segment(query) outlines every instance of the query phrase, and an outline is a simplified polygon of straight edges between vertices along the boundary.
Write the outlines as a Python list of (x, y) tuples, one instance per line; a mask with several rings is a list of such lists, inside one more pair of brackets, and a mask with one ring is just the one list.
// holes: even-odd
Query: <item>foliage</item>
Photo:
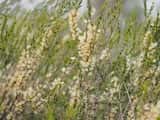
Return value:
[[(124, 19), (122, 19), (123, 5), (123, 0), (115, 0), (114, 4), (111, 0), (105, 0), (102, 6), (94, 14), (94, 10), (89, 0), (88, 1), (88, 8), (81, 16), (78, 10), (82, 4), (82, 0), (50, 0), (41, 2), (32, 10), (28, 11), (21, 7), (18, 0), (5, 0), (0, 3), (0, 92), (0, 119), (5, 120), (28, 120), (32, 119), (39, 120), (43, 119), (50, 120), (140, 120), (158, 120), (160, 115), (160, 94), (160, 41), (159, 36), (160, 28), (159, 12), (154, 18), (151, 14), (153, 7), (148, 11), (146, 0), (144, 0), (144, 20), (140, 21), (137, 16), (137, 13), (134, 11)], [(124, 25), (121, 24), (125, 21)]]

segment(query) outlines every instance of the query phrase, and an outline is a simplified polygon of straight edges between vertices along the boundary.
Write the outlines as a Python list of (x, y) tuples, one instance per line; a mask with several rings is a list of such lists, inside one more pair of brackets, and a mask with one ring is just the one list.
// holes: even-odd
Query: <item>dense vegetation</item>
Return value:
[[(153, 17), (152, 12), (154, 5), (148, 10), (146, 4), (146, 0), (144, 0), (144, 19), (140, 22), (137, 17), (137, 13), (133, 11), (130, 15), (122, 19), (123, 4), (123, 0), (115, 0), (114, 3), (110, 0), (105, 0), (97, 13), (88, 0), (87, 9), (83, 14), (79, 12), (82, 0), (49, 0), (38, 4), (33, 10), (29, 11), (22, 8), (18, 4), (19, 0), (5, 0), (0, 3), (0, 120), (159, 120), (160, 118), (160, 29), (160, 18), (159, 13)], [(124, 20), (124, 25), (121, 24)]]

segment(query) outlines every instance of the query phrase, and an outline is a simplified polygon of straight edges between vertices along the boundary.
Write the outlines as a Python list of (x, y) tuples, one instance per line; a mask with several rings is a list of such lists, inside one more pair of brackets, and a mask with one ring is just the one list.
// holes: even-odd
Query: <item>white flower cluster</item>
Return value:
[(111, 55), (110, 56), (110, 52), (108, 48), (104, 48), (106, 49), (102, 50), (100, 55), (99, 60), (107, 59), (108, 60), (109, 59)]
[(80, 83), (79, 82), (81, 81), (77, 80), (76, 80), (72, 87), (69, 88), (70, 96), (70, 101), (69, 102), (70, 106), (72, 106), (79, 105), (80, 101), (80, 87), (79, 89), (80, 85), (79, 87)]
[(75, 39), (79, 40), (78, 51), (80, 59), (80, 63), (83, 69), (81, 70), (87, 70), (90, 65), (92, 61), (92, 54), (94, 46), (94, 44), (96, 40), (98, 35), (98, 30), (99, 32), (101, 31), (96, 29), (98, 28), (96, 26), (92, 24), (90, 20), (86, 21), (87, 26), (86, 31), (82, 32), (81, 31), (79, 27), (78, 29), (77, 18), (77, 14), (78, 14), (76, 10), (72, 10), (69, 15), (69, 21), (72, 37), (74, 39)]
[(148, 103), (143, 106), (143, 109), (141, 114), (140, 115), (140, 120), (157, 120), (160, 115), (160, 102), (157, 102), (157, 105), (155, 105)]
[(78, 23), (77, 25), (78, 20), (77, 22), (78, 18), (76, 17), (78, 17), (78, 13), (76, 9), (74, 9), (70, 11), (69, 14), (69, 21), (70, 29), (73, 40), (76, 40), (78, 36), (79, 32), (78, 34)]
[(9, 76), (11, 77), (9, 83), (9, 87), (12, 88), (13, 88), (13, 87), (18, 89), (19, 87), (23, 88), (21, 87), (25, 87), (25, 82), (30, 79), (31, 76), (35, 71), (37, 67), (38, 63), (38, 58), (34, 53), (33, 55), (29, 53), (29, 47), (26, 48), (28, 49), (23, 51), (21, 56), (20, 57), (20, 58), (15, 68), (15, 70), (13, 74), (14, 75)]
[(97, 32), (95, 31), (97, 30), (96, 26), (92, 25), (90, 21), (88, 21), (87, 30), (82, 36), (79, 36), (79, 40), (80, 40), (78, 48), (79, 50), (79, 55), (81, 59), (81, 60), (80, 62), (83, 68), (87, 68), (90, 64), (92, 59), (91, 55), (94, 47), (94, 43), (96, 38), (97, 33), (96, 35)]
[[(13, 93), (15, 94), (15, 99), (13, 104), (13, 108), (11, 107), (10, 106), (11, 103), (6, 102), (2, 104), (3, 108), (4, 113), (5, 112), (7, 112), (7, 120), (16, 120), (18, 113), (20, 118), (22, 116), (20, 115), (23, 111), (31, 111), (36, 114), (42, 112), (43, 112), (45, 105), (48, 101), (50, 96), (48, 95), (54, 95), (52, 94), (48, 94), (48, 92), (58, 89), (62, 87), (64, 83), (62, 82), (60, 78), (58, 78), (51, 82), (39, 83), (37, 81), (37, 83), (36, 87), (32, 86), (23, 91), (24, 90), (15, 90), (9, 93), (12, 95), (13, 98), (12, 92)], [(3, 111), (2, 113), (0, 113), (0, 118), (2, 114), (3, 116)], [(9, 99), (4, 99), (7, 101), (9, 101)], [(29, 107), (29, 110), (28, 109)]]
[[(0, 110), (0, 117), (5, 115), (9, 120), (9, 118), (14, 119), (14, 115), (15, 115), (23, 111), (24, 105), (25, 105), (27, 101), (24, 96), (26, 96), (26, 92), (30, 92), (27, 94), (29, 95), (31, 91), (33, 96), (34, 92), (27, 88), (29, 84), (28, 82), (32, 77), (32, 76), (35, 72), (37, 68), (40, 63), (40, 59), (42, 56), (41, 54), (45, 48), (47, 44), (48, 43), (46, 43), (51, 36), (52, 34), (52, 32), (49, 28), (44, 35), (44, 37), (42, 40), (40, 47), (35, 50), (31, 51), (31, 46), (28, 45), (23, 51), (19, 59), (18, 63), (17, 63), (13, 72), (10, 76), (9, 74), (9, 83), (5, 84), (6, 85), (1, 96), (2, 96), (2, 106), (4, 106), (2, 112)], [(39, 100), (40, 94), (38, 94), (38, 98), (36, 100)], [(12, 116), (11, 118), (11, 113), (16, 113)], [(35, 101), (33, 98), (32, 102)], [(7, 102), (10, 101), (9, 103)], [(10, 104), (12, 105), (7, 105)]]
[(97, 115), (96, 116), (98, 104), (98, 100), (97, 96), (92, 94), (92, 95), (89, 96), (88, 101), (87, 108), (87, 112), (86, 119), (88, 120), (92, 120), (96, 119)]

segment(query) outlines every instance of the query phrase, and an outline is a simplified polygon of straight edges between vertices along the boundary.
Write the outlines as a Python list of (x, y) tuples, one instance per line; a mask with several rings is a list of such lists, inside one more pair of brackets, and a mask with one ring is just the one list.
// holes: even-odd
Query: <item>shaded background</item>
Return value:
[[(143, 0), (124, 0), (125, 7), (124, 10), (126, 12), (128, 12), (134, 9), (138, 9), (137, 8), (140, 10), (144, 8), (143, 5)], [(16, 2), (18, 1), (20, 6), (23, 8), (30, 10), (31, 10), (40, 3), (44, 1), (45, 0), (11, 0), (12, 2)], [(149, 10), (152, 4), (152, 2), (154, 2), (156, 7), (154, 9), (155, 14), (159, 9), (160, 11), (160, 0), (147, 0), (147, 6)], [(99, 9), (99, 8), (101, 5), (105, 0), (91, 0), (92, 5), (97, 9)], [(83, 13), (85, 11), (86, 7), (87, 0), (83, 0), (82, 5), (81, 12)], [(7, 1), (11, 1), (9, 0), (0, 0), (0, 2)]]

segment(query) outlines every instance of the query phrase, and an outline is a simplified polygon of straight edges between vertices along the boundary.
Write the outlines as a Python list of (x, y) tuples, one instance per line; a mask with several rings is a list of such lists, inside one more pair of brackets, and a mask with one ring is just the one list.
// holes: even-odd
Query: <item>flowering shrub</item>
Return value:
[(17, 7), (13, 7), (16, 3), (2, 1), (0, 5), (4, 10), (0, 10), (0, 73), (0, 120), (87, 120), (156, 120), (160, 119), (160, 82), (159, 84), (160, 76), (160, 18), (158, 13), (155, 17), (151, 17), (152, 7), (148, 12), (145, 7), (145, 17), (142, 22), (138, 22), (137, 16), (133, 13), (125, 19), (125, 25), (122, 27), (121, 13), (123, 8), (123, 2), (118, 0), (113, 4), (111, 0), (105, 1), (97, 12), (88, 0), (87, 9), (83, 14), (79, 10), (82, 4), (82, 0), (69, 0), (49, 1), (40, 2), (32, 11), (27, 11)]

